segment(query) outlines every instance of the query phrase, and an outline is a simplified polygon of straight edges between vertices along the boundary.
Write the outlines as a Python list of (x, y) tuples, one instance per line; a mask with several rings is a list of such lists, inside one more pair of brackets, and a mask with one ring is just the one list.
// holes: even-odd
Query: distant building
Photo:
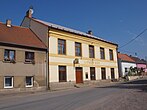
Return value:
[(32, 10), (28, 10), (26, 16), (22, 22), (21, 26), (30, 28), (37, 36), (39, 36), (40, 40), (48, 47), (49, 51), (48, 55), (49, 59), (49, 78), (50, 86), (51, 88), (72, 87), (76, 84), (80, 83), (89, 82), (96, 82), (100, 80), (104, 80), (117, 79), (118, 77), (117, 53), (117, 49), (118, 45), (114, 43), (104, 40), (93, 35), (92, 36), (92, 31), (85, 33), (75, 30), (61, 26), (34, 18), (32, 18)]
[(147, 67), (147, 62), (143, 59), (137, 58), (139, 57), (130, 56), (135, 62), (137, 66), (138, 69), (143, 69), (144, 72), (147, 72), (147, 69), (146, 71)]
[(128, 74), (128, 73), (130, 69), (130, 67), (134, 67), (132, 68), (136, 67), (136, 63), (131, 57), (126, 54), (118, 53), (118, 58), (119, 72), (120, 76), (122, 77)]
[(0, 91), (11, 90), (19, 91), (30, 90), (34, 90), (45, 89), (46, 87), (46, 53), (47, 49), (45, 45), (40, 40), (29, 28), (27, 28), (16, 26), (11, 25), (11, 21), (7, 20), (6, 24), (0, 23)]

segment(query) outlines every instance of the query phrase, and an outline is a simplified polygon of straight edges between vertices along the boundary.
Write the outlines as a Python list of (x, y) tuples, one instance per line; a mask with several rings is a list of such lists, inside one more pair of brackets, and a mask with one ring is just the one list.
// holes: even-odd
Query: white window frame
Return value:
[[(14, 80), (13, 76), (4, 76), (4, 88), (13, 88), (13, 78)], [(6, 78), (12, 78), (11, 82), (12, 80), (11, 84), (12, 82), (12, 86), (6, 86), (6, 84), (5, 83), (7, 82), (5, 82)]]
[[(34, 80), (34, 77), (32, 76), (26, 76), (25, 79), (25, 86), (28, 87), (33, 87), (34, 83), (33, 85)], [(31, 82), (32, 85), (27, 85), (26, 80), (27, 77), (31, 77), (31, 81), (32, 83)]]

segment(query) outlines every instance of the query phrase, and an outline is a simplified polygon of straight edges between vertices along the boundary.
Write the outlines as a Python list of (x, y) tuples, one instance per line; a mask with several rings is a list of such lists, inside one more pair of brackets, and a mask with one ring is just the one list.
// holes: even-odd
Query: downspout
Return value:
[(119, 65), (118, 52), (118, 47), (116, 48), (117, 60), (118, 72), (118, 78), (120, 78), (120, 76)]
[(48, 26), (47, 39), (47, 53), (46, 56), (47, 58), (46, 69), (47, 67), (46, 71), (47, 69), (46, 74), (46, 89), (49, 90), (50, 90), (50, 82), (49, 77), (50, 79), (49, 70), (49, 30), (50, 30)]

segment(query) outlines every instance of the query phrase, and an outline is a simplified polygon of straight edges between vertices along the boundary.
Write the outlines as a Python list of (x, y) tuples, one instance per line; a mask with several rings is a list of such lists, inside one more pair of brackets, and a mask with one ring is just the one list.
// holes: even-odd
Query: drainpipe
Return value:
[(49, 49), (47, 49), (46, 56), (46, 90), (49, 90), (50, 89), (49, 82)]
[(50, 30), (48, 26), (48, 30), (47, 34), (48, 32), (47, 37), (47, 49), (48, 47), (47, 51), (47, 55), (46, 53), (47, 57), (47, 64), (46, 62), (47, 66), (46, 64), (47, 69), (45, 70), (47, 70), (46, 75), (46, 87), (47, 85), (46, 89), (49, 90), (50, 90), (50, 82), (49, 77), (50, 79), (49, 66), (49, 30)]

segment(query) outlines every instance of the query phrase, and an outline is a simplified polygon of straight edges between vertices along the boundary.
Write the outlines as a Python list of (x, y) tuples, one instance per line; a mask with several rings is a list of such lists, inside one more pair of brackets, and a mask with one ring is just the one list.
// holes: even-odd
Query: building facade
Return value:
[(51, 88), (55, 88), (74, 86), (75, 84), (87, 82), (96, 82), (102, 80), (118, 79), (118, 75), (117, 54), (117, 44), (112, 43), (94, 36), (93, 36), (90, 31), (89, 34), (81, 32), (61, 26), (47, 22), (43, 21), (33, 18), (32, 17), (31, 13), (28, 11), (26, 16), (22, 22), (21, 26), (30, 28), (45, 44), (48, 48), (49, 50), (48, 54), (49, 64), (49, 80), (50, 86)]
[(143, 59), (137, 58), (139, 57), (130, 56), (135, 62), (137, 66), (137, 67), (140, 71), (142, 68), (143, 72), (147, 72), (147, 62)]
[(118, 53), (118, 58), (119, 72), (121, 77), (123, 77), (128, 74), (128, 73), (130, 69), (131, 66), (132, 68), (136, 67), (136, 64), (134, 60), (132, 59), (131, 58), (131, 57), (126, 54)]
[(46, 89), (47, 82), (46, 81), (46, 54), (47, 48), (30, 29), (11, 25), (11, 21), (8, 20), (6, 24), (0, 23), (0, 91), (18, 91), (35, 90), (39, 90)]

